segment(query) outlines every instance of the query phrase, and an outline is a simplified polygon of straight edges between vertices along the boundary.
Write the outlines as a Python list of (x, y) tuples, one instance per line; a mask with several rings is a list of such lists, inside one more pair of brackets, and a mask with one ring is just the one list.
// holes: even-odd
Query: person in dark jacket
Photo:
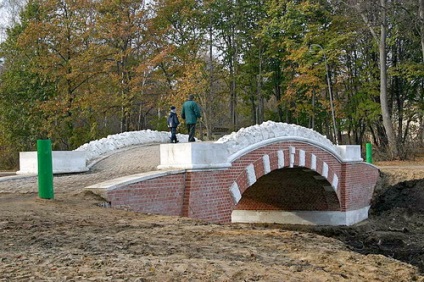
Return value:
[(180, 122), (176, 113), (176, 108), (175, 106), (171, 106), (169, 115), (167, 121), (168, 126), (170, 129), (171, 135), (170, 139), (171, 143), (178, 143), (177, 136), (176, 137), (177, 132), (177, 128)]
[(189, 142), (195, 142), (195, 131), (197, 120), (197, 119), (201, 117), (201, 111), (199, 106), (194, 100), (194, 95), (189, 95), (188, 100), (184, 102), (182, 108), (181, 117), (185, 120), (189, 136), (188, 141)]

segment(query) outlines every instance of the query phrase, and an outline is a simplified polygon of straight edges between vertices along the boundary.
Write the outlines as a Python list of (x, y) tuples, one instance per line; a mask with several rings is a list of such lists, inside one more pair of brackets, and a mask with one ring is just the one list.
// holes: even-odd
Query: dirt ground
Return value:
[(101, 207), (102, 199), (83, 191), (84, 187), (112, 178), (154, 169), (159, 163), (159, 149), (157, 145), (135, 147), (120, 151), (98, 161), (88, 173), (54, 176), (55, 200), (42, 200), (37, 197), (36, 177), (16, 178), (0, 178), (0, 281), (424, 281), (424, 167), (422, 162), (378, 164), (382, 171), (382, 178), (377, 188), (368, 220), (351, 227), (307, 227), (303, 226), (236, 224), (219, 225), (183, 218), (144, 214)]

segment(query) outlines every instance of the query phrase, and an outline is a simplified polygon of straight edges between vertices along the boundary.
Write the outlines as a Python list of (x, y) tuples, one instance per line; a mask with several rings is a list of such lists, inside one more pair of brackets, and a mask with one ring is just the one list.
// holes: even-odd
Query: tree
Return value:
[[(387, 29), (387, 0), (379, 0), (379, 3), (356, 1), (352, 6), (346, 2), (342, 1), (350, 7), (354, 8), (368, 27), (378, 47), (379, 53), (380, 84), (380, 95), (381, 113), (386, 136), (387, 134), (388, 144), (388, 151), (393, 158), (398, 156), (397, 147), (398, 143), (395, 136), (391, 114), (390, 103), (387, 91), (387, 55), (386, 51)], [(378, 25), (380, 28), (380, 33), (376, 30)], [(373, 9), (378, 6), (377, 10)], [(372, 19), (376, 19), (373, 23)], [(376, 13), (379, 13), (379, 17)]]
[(239, 72), (240, 40), (239, 34), (240, 30), (238, 18), (240, 20), (240, 1), (236, 0), (228, 1), (220, 1), (215, 2), (212, 13), (215, 13), (214, 25), (217, 40), (220, 44), (217, 45), (217, 49), (223, 57), (223, 65), (228, 68), (229, 76), (228, 81), (229, 97), (229, 106), (232, 130), (236, 129), (238, 123), (236, 109), (237, 111), (238, 97), (238, 92), (237, 79)]
[(44, 101), (49, 99), (54, 94), (54, 85), (41, 77), (34, 71), (35, 63), (32, 59), (33, 51), (22, 47), (19, 43), (19, 39), (32, 20), (38, 18), (39, 10), (38, 3), (30, 2), (20, 14), (20, 21), (7, 30), (7, 39), (0, 44), (0, 57), (4, 59), (4, 63), (1, 65), (0, 78), (0, 130), (2, 133), (0, 139), (1, 157), (0, 165), (9, 168), (16, 168), (18, 164), (17, 156), (19, 151), (35, 150), (36, 139), (46, 137), (43, 128), (43, 117), (40, 113), (38, 106), (39, 101)]
[(133, 115), (138, 109), (134, 107), (140, 99), (139, 95), (142, 91), (150, 65), (151, 55), (145, 48), (147, 23), (148, 19), (144, 2), (130, 0), (122, 1), (116, 1), (106, 0), (97, 3), (96, 8), (98, 12), (96, 19), (96, 46), (104, 55), (101, 61), (103, 64), (103, 72), (106, 74), (104, 82), (110, 86), (104, 89), (104, 94), (112, 96), (114, 102), (112, 108), (120, 111), (120, 131), (122, 132), (136, 129), (136, 120)]

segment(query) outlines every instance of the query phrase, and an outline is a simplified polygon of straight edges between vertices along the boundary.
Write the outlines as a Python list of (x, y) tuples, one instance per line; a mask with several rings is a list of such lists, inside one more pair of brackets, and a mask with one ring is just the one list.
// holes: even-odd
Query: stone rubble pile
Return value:
[(251, 145), (255, 144), (274, 138), (295, 137), (319, 144), (324, 147), (333, 152), (338, 152), (336, 146), (327, 138), (314, 130), (297, 125), (270, 121), (266, 121), (260, 125), (256, 125), (241, 129), (237, 132), (234, 132), (221, 138), (215, 142), (227, 144), (228, 150), (230, 154), (237, 152)]
[[(214, 143), (219, 143), (226, 144), (228, 152), (230, 155), (243, 149), (251, 145), (256, 144), (274, 138), (295, 137), (320, 144), (322, 146), (326, 147), (329, 151), (338, 152), (336, 146), (327, 138), (314, 130), (293, 124), (282, 123), (270, 121), (266, 121), (260, 125), (255, 125), (245, 128), (240, 129), (238, 132), (234, 132), (219, 139)], [(86, 151), (87, 161), (95, 159), (105, 153), (130, 146), (137, 145), (159, 143), (169, 143), (170, 136), (169, 132), (149, 130), (143, 130), (139, 131), (134, 131), (111, 135), (107, 137), (87, 143), (79, 147), (74, 151)], [(187, 135), (178, 134), (177, 137), (180, 142), (187, 142)]]
[[(84, 144), (73, 151), (82, 151), (86, 152), (86, 157), (87, 161), (89, 161), (98, 158), (99, 156), (108, 152), (116, 150), (135, 145), (149, 144), (160, 143), (168, 143), (170, 136), (169, 132), (149, 130), (143, 130), (139, 131), (134, 131), (126, 132), (108, 136), (104, 138), (97, 140), (91, 141), (88, 143)], [(185, 135), (178, 134), (177, 138), (182, 141), (187, 139), (187, 137), (184, 138)]]

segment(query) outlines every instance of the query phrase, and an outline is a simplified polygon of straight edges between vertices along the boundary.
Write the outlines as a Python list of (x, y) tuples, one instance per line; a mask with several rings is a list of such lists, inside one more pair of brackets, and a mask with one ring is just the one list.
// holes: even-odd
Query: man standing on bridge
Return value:
[(199, 106), (194, 100), (194, 95), (190, 94), (187, 101), (185, 101), (182, 107), (181, 117), (185, 120), (189, 136), (188, 141), (189, 142), (195, 142), (195, 129), (197, 121), (197, 119), (201, 117), (201, 111)]

